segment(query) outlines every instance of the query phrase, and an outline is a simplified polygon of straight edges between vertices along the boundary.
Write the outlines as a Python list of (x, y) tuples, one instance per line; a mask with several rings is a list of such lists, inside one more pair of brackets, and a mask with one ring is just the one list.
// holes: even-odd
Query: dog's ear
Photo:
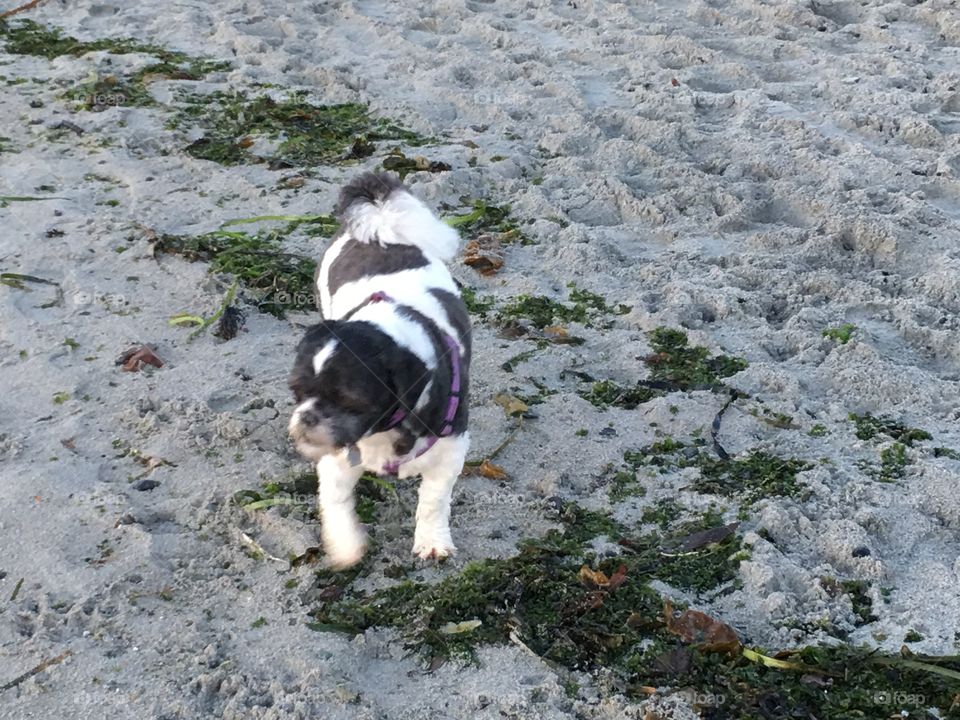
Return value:
[(320, 347), (332, 337), (337, 337), (342, 322), (334, 320), (324, 320), (309, 328), (300, 342), (297, 349), (299, 351), (311, 350)]

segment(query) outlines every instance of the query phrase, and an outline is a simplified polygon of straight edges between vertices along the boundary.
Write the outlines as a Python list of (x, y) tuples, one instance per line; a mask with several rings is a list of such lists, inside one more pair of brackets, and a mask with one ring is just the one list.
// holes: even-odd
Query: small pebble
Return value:
[(135, 483), (131, 486), (136, 490), (141, 491), (149, 491), (154, 489), (161, 484), (159, 481), (150, 479), (143, 479)]
[(852, 556), (856, 558), (872, 556), (870, 549), (864, 546), (860, 546), (852, 550)]

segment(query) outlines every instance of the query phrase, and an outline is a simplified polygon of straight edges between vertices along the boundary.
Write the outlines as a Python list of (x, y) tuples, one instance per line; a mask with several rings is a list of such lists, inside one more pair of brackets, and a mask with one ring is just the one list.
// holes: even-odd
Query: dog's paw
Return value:
[(328, 565), (335, 570), (342, 570), (353, 566), (360, 562), (364, 556), (367, 548), (366, 534), (360, 529), (355, 532), (339, 535), (334, 538), (329, 537), (325, 538), (324, 546)]
[(422, 560), (427, 560), (431, 559), (442, 560), (457, 553), (457, 549), (448, 535), (446, 538), (416, 538), (413, 549), (413, 553)]

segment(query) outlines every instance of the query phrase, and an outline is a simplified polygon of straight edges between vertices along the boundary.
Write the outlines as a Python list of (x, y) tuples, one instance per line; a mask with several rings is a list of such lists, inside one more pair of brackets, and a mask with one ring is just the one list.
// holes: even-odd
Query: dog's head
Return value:
[(426, 368), (422, 361), (373, 324), (365, 322), (325, 321), (311, 328), (298, 346), (296, 361), (288, 382), (297, 404), (289, 423), (289, 432), (299, 452), (312, 461), (351, 445), (372, 432), (385, 428), (392, 414), (403, 404), (408, 408), (413, 406), (428, 381)]

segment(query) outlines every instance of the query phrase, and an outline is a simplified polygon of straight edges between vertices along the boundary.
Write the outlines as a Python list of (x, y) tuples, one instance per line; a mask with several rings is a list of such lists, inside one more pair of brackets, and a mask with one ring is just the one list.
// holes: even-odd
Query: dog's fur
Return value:
[[(413, 552), (421, 558), (442, 558), (455, 552), (449, 529), (450, 496), (468, 450), (468, 373), (471, 350), (470, 321), (456, 285), (445, 264), (454, 258), (459, 244), (458, 234), (440, 220), (391, 175), (366, 173), (343, 188), (337, 210), (342, 226), (319, 265), (316, 281), (323, 321), (310, 329), (299, 345), (290, 383), (297, 404), (288, 427), (298, 450), (317, 464), (322, 537), (330, 564), (343, 568), (359, 562), (366, 548), (365, 535), (355, 513), (353, 490), (364, 469), (381, 473), (388, 462), (412, 457), (442, 431), (450, 397), (453, 368), (445, 334), (454, 339), (460, 350), (461, 391), (451, 433), (438, 439), (425, 453), (399, 465), (399, 478), (421, 475)], [(408, 411), (401, 424), (388, 429), (392, 414), (401, 406)], [(386, 294), (386, 300), (371, 300), (375, 293)]]

